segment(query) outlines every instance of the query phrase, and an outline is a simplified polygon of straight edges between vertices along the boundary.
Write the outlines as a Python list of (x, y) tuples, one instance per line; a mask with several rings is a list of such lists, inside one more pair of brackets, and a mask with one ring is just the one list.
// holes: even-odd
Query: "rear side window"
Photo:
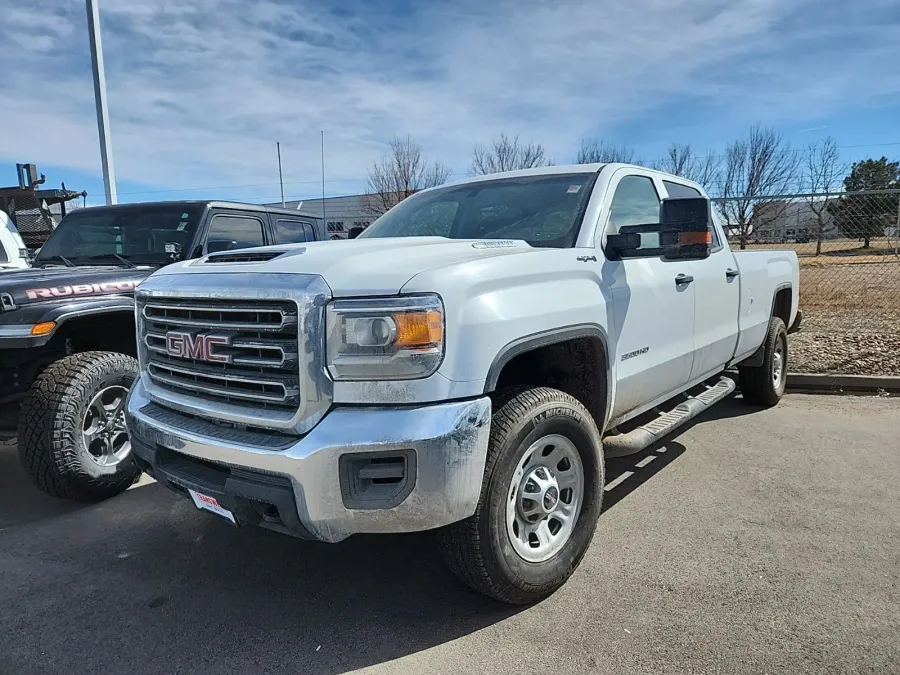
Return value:
[(247, 248), (264, 245), (264, 239), (263, 222), (259, 219), (254, 217), (219, 214), (214, 217), (210, 224), (207, 239), (208, 244), (215, 241), (224, 241), (235, 242), (230, 248)]
[(298, 221), (286, 219), (278, 219), (276, 222), (276, 243), (281, 244), (302, 243), (316, 240), (312, 224), (306, 221)]
[(692, 187), (669, 181), (664, 180), (663, 183), (666, 188), (669, 197), (695, 197), (702, 195), (699, 191)]

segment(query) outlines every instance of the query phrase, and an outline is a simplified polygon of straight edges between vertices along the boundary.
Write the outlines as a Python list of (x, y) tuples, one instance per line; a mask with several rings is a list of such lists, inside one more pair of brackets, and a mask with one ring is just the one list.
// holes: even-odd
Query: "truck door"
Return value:
[[(653, 246), (652, 237), (642, 238), (642, 247), (622, 260), (605, 260), (601, 274), (601, 286), (614, 315), (607, 320), (610, 327), (610, 351), (614, 353), (617, 383), (612, 418), (618, 417), (684, 386), (690, 378), (694, 348), (693, 334), (695, 289), (692, 279), (694, 261), (664, 261), (659, 245)], [(606, 215), (605, 234), (637, 232), (640, 226), (659, 222), (661, 181), (652, 174), (642, 174), (637, 169), (622, 169), (613, 176), (609, 189), (614, 192)]]
[[(713, 238), (710, 255), (707, 259), (692, 261), (695, 291), (694, 334), (695, 351), (690, 379), (694, 380), (717, 374), (733, 358), (737, 344), (740, 295), (740, 283), (738, 267), (734, 257), (717, 223), (712, 222)], [(696, 188), (673, 181), (664, 180), (663, 185), (670, 197), (688, 196), (692, 197), (701, 196)]]

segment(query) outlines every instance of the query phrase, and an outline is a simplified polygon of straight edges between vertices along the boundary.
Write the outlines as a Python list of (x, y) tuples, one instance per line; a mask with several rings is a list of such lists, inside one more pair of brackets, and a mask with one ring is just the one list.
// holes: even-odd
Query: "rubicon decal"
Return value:
[(46, 299), (94, 294), (133, 292), (140, 280), (127, 280), (119, 281), (89, 284), (66, 285), (48, 288), (27, 289), (25, 293), (28, 299), (34, 300), (39, 299)]

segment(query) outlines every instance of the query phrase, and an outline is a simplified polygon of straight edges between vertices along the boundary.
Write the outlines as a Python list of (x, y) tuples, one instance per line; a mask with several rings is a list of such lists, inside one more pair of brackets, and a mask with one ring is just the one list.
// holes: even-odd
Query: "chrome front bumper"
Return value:
[[(130, 393), (126, 415), (134, 454), (140, 464), (174, 489), (197, 488), (201, 492), (213, 487), (214, 496), (245, 505), (249, 521), (265, 525), (273, 519), (252, 516), (256, 512), (263, 513), (266, 503), (286, 510), (285, 491), (297, 513), (283, 513), (274, 529), (333, 543), (356, 533), (390, 533), (428, 530), (461, 520), (474, 514), (481, 490), (489, 436), (491, 405), (488, 398), (410, 408), (334, 408), (304, 437), (243, 431), (215, 424), (165, 408), (149, 400), (140, 378)], [(349, 459), (393, 458), (400, 456), (409, 457), (407, 481), (411, 483), (395, 503), (359, 502), (348, 485), (353, 464)], [(265, 497), (282, 489), (279, 499)], [(291, 526), (298, 520), (303, 529)], [(164, 465), (161, 456), (171, 459)]]

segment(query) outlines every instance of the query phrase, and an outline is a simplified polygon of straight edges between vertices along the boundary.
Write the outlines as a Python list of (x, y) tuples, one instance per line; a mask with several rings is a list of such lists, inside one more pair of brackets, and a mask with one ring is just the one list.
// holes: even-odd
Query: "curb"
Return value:
[(877, 393), (884, 392), (900, 394), (900, 376), (837, 375), (832, 374), (788, 373), (786, 386), (788, 390), (800, 391), (833, 393), (852, 392), (862, 392)]

